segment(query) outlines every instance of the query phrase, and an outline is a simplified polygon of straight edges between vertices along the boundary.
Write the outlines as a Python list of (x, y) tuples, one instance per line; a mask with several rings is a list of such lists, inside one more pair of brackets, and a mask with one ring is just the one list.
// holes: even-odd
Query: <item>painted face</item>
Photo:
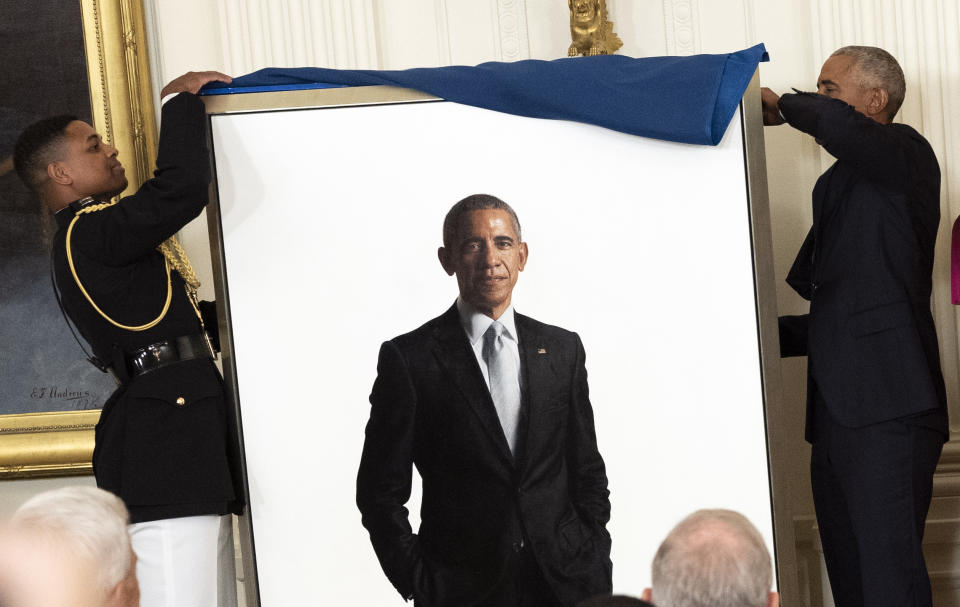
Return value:
[(124, 168), (117, 159), (118, 152), (116, 148), (102, 141), (100, 137), (89, 124), (79, 121), (73, 121), (66, 128), (66, 150), (65, 157), (59, 164), (72, 181), (71, 185), (79, 197), (90, 196), (100, 199), (108, 199), (122, 192), (128, 186)]
[(517, 281), (519, 272), (523, 270), (527, 257), (527, 245), (519, 240), (509, 213), (500, 209), (484, 209), (466, 213), (462, 216), (457, 229), (457, 241), (453, 243), (450, 250), (441, 249), (441, 262), (449, 275), (456, 274), (461, 297), (478, 310), (496, 319), (510, 304), (512, 291)]
[(871, 116), (867, 107), (870, 91), (861, 87), (858, 70), (854, 66), (854, 57), (839, 55), (831, 57), (823, 64), (817, 83), (817, 92), (828, 97), (839, 99), (847, 103), (865, 115)]

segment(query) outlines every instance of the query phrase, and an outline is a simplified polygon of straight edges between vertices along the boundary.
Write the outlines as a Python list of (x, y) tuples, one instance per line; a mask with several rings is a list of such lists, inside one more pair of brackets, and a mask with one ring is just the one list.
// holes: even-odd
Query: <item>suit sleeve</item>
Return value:
[(126, 265), (150, 252), (200, 214), (207, 203), (210, 177), (208, 148), (206, 142), (206, 116), (203, 104), (196, 95), (181, 93), (163, 105), (159, 148), (154, 176), (140, 187), (136, 193), (121, 200), (119, 204), (97, 212), (80, 216), (72, 235), (72, 248), (106, 265), (117, 266)]
[(807, 350), (809, 318), (809, 314), (793, 316), (779, 316), (778, 321), (780, 348), (780, 354), (782, 358), (790, 357), (803, 356), (807, 356)]
[(579, 336), (575, 336), (576, 342), (576, 355), (571, 395), (572, 401), (570, 409), (571, 419), (571, 431), (568, 452), (568, 463), (570, 471), (573, 501), (582, 519), (606, 536), (606, 525), (610, 517), (610, 506), (604, 462), (599, 452), (596, 435), (592, 407), (589, 400), (589, 393), (585, 363), (585, 352)]
[(392, 584), (405, 599), (412, 596), (416, 567), (421, 558), (418, 537), (412, 533), (405, 504), (410, 498), (417, 401), (405, 360), (394, 344), (387, 342), (381, 346), (378, 364), (378, 374), (370, 397), (371, 409), (357, 480), (357, 504), (362, 516), (362, 523), (369, 532), (372, 544), (383, 570)]
[(862, 174), (879, 183), (902, 189), (918, 175), (926, 175), (930, 168), (926, 165), (935, 161), (928, 143), (912, 130), (903, 130), (896, 125), (882, 124), (866, 116), (843, 101), (818, 94), (805, 93), (787, 94), (780, 97), (779, 108), (784, 118), (791, 126), (815, 137), (820, 144), (837, 159), (850, 163)]

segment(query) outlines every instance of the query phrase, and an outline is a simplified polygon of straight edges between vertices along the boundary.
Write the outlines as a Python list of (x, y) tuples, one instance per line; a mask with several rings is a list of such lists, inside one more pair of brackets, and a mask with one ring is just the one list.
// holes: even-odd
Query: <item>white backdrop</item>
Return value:
[[(738, 112), (720, 146), (713, 148), (653, 141), (582, 124), (522, 118), (443, 102), (213, 116), (212, 123), (233, 330), (261, 598), (265, 605), (308, 604), (314, 596), (366, 605), (404, 604), (381, 572), (354, 503), (355, 483), (379, 344), (442, 313), (456, 299), (456, 279), (446, 276), (436, 259), (444, 213), (459, 199), (477, 191), (498, 195), (517, 209), (531, 254), (513, 297), (517, 311), (578, 332), (584, 341), (599, 444), (610, 480), (615, 591), (638, 595), (649, 582), (649, 566), (657, 545), (676, 522), (694, 509), (722, 506), (743, 512), (760, 528), (772, 550), (772, 527), (743, 148)], [(416, 530), (419, 500), (417, 490), (408, 506)]]

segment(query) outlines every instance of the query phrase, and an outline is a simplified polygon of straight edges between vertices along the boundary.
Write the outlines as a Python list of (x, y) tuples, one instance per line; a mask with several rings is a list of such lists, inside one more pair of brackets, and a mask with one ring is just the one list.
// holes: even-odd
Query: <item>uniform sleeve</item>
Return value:
[(411, 489), (416, 410), (416, 396), (404, 359), (394, 344), (387, 342), (381, 346), (378, 364), (378, 374), (370, 397), (371, 409), (357, 480), (357, 504), (362, 516), (362, 523), (369, 533), (372, 544), (385, 574), (401, 595), (406, 598), (412, 595), (415, 568), (421, 557), (417, 535), (413, 534), (405, 504), (409, 500)]
[(119, 204), (100, 211), (79, 216), (72, 235), (72, 248), (106, 265), (125, 265), (147, 254), (201, 213), (207, 202), (210, 177), (205, 108), (197, 96), (183, 92), (163, 105), (159, 148), (154, 176), (143, 184), (136, 193), (121, 200)]

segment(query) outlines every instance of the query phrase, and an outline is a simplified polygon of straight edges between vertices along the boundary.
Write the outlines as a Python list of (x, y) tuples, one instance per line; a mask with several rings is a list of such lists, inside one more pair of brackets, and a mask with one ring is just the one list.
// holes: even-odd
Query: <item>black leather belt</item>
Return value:
[(199, 358), (212, 358), (213, 354), (205, 337), (201, 334), (194, 334), (151, 344), (133, 351), (125, 356), (126, 369), (129, 379), (176, 362)]

